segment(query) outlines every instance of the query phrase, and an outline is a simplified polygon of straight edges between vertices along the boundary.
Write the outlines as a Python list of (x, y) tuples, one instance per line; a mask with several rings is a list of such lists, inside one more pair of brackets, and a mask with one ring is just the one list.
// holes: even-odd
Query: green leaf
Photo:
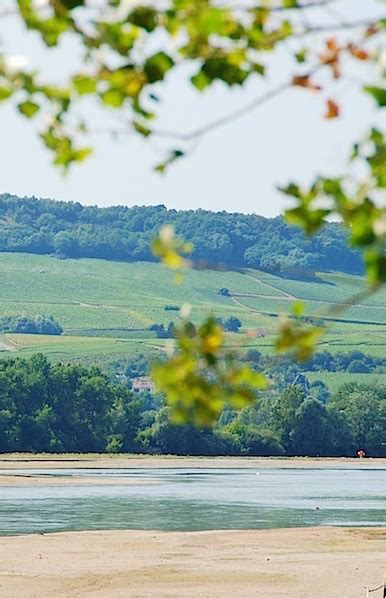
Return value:
[(299, 301), (294, 301), (292, 305), (292, 313), (293, 313), (295, 317), (302, 317), (304, 314), (305, 310), (305, 306), (303, 302)]
[(151, 135), (152, 131), (147, 127), (136, 121), (133, 121), (133, 126), (136, 131), (141, 135), (145, 137), (149, 137)]
[(384, 251), (373, 248), (374, 249), (369, 249), (364, 252), (367, 274), (371, 284), (376, 285), (380, 283), (386, 283), (386, 256)]
[(121, 107), (125, 99), (125, 95), (118, 89), (110, 89), (100, 95), (101, 99), (105, 105), (117, 108)]
[(13, 90), (9, 87), (0, 86), (0, 101), (3, 101), (7, 99), (12, 96)]
[(48, 99), (53, 100), (57, 100), (61, 102), (70, 100), (70, 93), (69, 89), (53, 86), (43, 86), (39, 88), (39, 91), (45, 95)]
[(283, 193), (290, 196), (300, 199), (302, 197), (302, 193), (299, 186), (294, 183), (290, 183), (287, 187), (280, 187), (279, 190)]
[(166, 171), (167, 167), (169, 166), (177, 160), (181, 158), (185, 155), (185, 152), (181, 150), (177, 149), (172, 151), (171, 151), (167, 159), (163, 162), (159, 164), (154, 167), (154, 170), (162, 174)]
[(157, 81), (163, 80), (166, 74), (174, 65), (174, 61), (170, 56), (163, 52), (160, 52), (150, 57), (146, 62), (145, 61), (144, 70), (147, 76), (149, 83), (154, 83)]
[(85, 5), (85, 0), (51, 0), (51, 2), (56, 15), (61, 18), (64, 18), (67, 13), (74, 9)]
[(295, 55), (296, 61), (301, 64), (305, 62), (307, 58), (308, 54), (308, 50), (305, 48), (301, 49), (303, 50), (298, 51)]
[(144, 6), (138, 6), (128, 16), (127, 20), (138, 27), (144, 29), (148, 32), (152, 32), (157, 26), (158, 22), (158, 15), (156, 10), (150, 7)]
[(265, 66), (259, 63), (254, 63), (252, 66), (252, 71), (263, 76), (265, 75)]
[(365, 88), (364, 86), (364, 91), (370, 94), (376, 101), (379, 107), (385, 107), (386, 105), (386, 88), (383, 88), (371, 86), (366, 86)]
[(72, 160), (78, 162), (82, 162), (86, 160), (93, 152), (93, 148), (89, 147), (85, 147), (74, 151)]
[(224, 33), (224, 26), (227, 30), (228, 35), (229, 32), (227, 25), (230, 20), (229, 10), (216, 7), (209, 7), (202, 10), (199, 16), (199, 21), (197, 25), (199, 28), (200, 34), (207, 39), (211, 35), (216, 34), (220, 35)]
[(285, 218), (288, 223), (300, 227), (308, 234), (313, 234), (319, 230), (325, 221), (327, 216), (332, 212), (328, 209), (319, 208), (310, 210), (303, 206), (302, 206), (285, 211)]
[(324, 330), (322, 328), (314, 326), (307, 326), (297, 321), (292, 321), (287, 318), (285, 318), (282, 323), (279, 335), (276, 341), (276, 350), (279, 352), (292, 352), (299, 361), (305, 361), (311, 357), (315, 349), (316, 344), (324, 334)]
[(79, 95), (92, 94), (96, 92), (97, 82), (95, 78), (89, 77), (81, 75), (74, 76), (72, 81), (75, 88)]
[(200, 70), (197, 74), (191, 77), (191, 81), (194, 86), (200, 91), (202, 91), (209, 86), (210, 82), (210, 81), (206, 75), (201, 71)]
[(167, 362), (161, 362), (153, 366), (152, 375), (160, 391), (165, 392), (167, 402), (170, 407), (173, 420), (177, 423), (192, 423), (198, 426), (212, 426), (226, 405), (234, 409), (241, 409), (253, 403), (257, 396), (256, 391), (268, 389), (268, 382), (264, 375), (238, 363), (233, 354), (224, 349), (225, 338), (222, 329), (213, 317), (208, 317), (197, 330), (191, 323), (184, 321), (181, 325), (176, 327), (176, 343), (175, 352)]
[(189, 254), (193, 251), (193, 245), (189, 243), (186, 243), (181, 239), (175, 236), (174, 231), (174, 227), (171, 225), (164, 225), (161, 229), (157, 237), (154, 238), (152, 242), (152, 251), (155, 256), (159, 257), (163, 265), (173, 270), (180, 270), (185, 269), (189, 266), (189, 262), (182, 256)]
[(231, 61), (226, 57), (216, 57), (207, 59), (202, 66), (202, 72), (205, 74), (209, 81), (213, 81), (217, 79), (222, 80), (230, 86), (235, 85), (242, 85), (250, 74), (250, 71), (239, 66)]
[(40, 106), (34, 102), (30, 101), (26, 101), (19, 104), (18, 103), (18, 108), (19, 112), (28, 118), (32, 118), (40, 109)]
[(71, 10), (75, 8), (80, 6), (84, 6), (85, 2), (85, 0), (60, 0), (60, 4), (69, 10)]
[(70, 23), (69, 19), (65, 19), (61, 17), (53, 17), (44, 21), (41, 21), (32, 28), (40, 31), (44, 41), (48, 47), (52, 47), (57, 45), (60, 37), (62, 34), (70, 29)]

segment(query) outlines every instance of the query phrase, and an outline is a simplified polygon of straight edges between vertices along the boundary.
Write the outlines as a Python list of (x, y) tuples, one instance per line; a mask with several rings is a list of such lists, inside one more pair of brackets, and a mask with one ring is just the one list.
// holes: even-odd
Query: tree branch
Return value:
[(198, 128), (186, 133), (160, 129), (156, 129), (152, 130), (152, 136), (164, 137), (181, 141), (186, 142), (192, 141), (205, 135), (232, 122), (241, 118), (280, 94), (289, 89), (292, 85), (292, 81), (281, 84), (264, 94), (257, 97), (244, 106), (231, 112), (224, 116), (206, 123)]

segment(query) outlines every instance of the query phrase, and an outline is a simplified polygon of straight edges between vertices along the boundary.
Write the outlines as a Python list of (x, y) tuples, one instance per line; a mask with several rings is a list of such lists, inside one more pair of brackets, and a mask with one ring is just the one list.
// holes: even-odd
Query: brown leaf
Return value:
[(330, 64), (333, 74), (334, 79), (339, 79), (341, 75), (340, 64), (338, 60), (336, 60)]
[(340, 77), (339, 59), (340, 57), (341, 47), (337, 45), (335, 38), (331, 38), (326, 41), (326, 51), (321, 54), (319, 58), (321, 63), (331, 67), (333, 74), (334, 78), (337, 79)]
[(351, 55), (357, 59), (363, 61), (368, 60), (369, 56), (368, 52), (362, 48), (358, 47), (353, 44), (348, 44), (348, 49)]
[(327, 49), (331, 52), (336, 53), (339, 51), (339, 47), (335, 38), (330, 38), (326, 40), (326, 45)]
[(333, 100), (328, 98), (327, 103), (327, 110), (324, 116), (324, 118), (329, 119), (333, 119), (339, 117), (340, 113), (340, 108), (338, 104)]
[(298, 75), (293, 77), (292, 81), (292, 85), (301, 87), (306, 88), (312, 91), (319, 91), (321, 90), (321, 86), (314, 83), (312, 81), (309, 75)]
[(366, 37), (370, 37), (378, 33), (380, 29), (380, 25), (376, 23), (375, 23), (371, 25), (366, 29)]

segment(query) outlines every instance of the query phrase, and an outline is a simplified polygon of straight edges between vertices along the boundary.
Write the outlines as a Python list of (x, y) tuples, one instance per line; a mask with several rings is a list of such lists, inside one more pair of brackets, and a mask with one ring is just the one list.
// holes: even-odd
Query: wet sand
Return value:
[(44, 454), (40, 455), (22, 454), (2, 454), (0, 458), (0, 470), (13, 469), (36, 469), (51, 468), (56, 469), (79, 468), (83, 469), (104, 468), (191, 468), (199, 467), (206, 468), (261, 468), (268, 467), (291, 468), (308, 468), (329, 467), (334, 468), (348, 466), (362, 467), (386, 468), (386, 458), (373, 459), (367, 458), (361, 460), (357, 458), (319, 458), (285, 457), (281, 458), (271, 457), (180, 457), (169, 455), (156, 456), (150, 455), (116, 455), (94, 454), (84, 455), (72, 454), (56, 455)]
[(140, 480), (132, 478), (112, 478), (97, 476), (92, 476), (84, 475), (75, 477), (69, 476), (34, 475), (18, 474), (13, 475), (9, 474), (2, 474), (0, 470), (0, 487), (31, 486), (111, 486), (155, 484), (160, 483), (155, 480)]
[[(366, 596), (365, 587), (376, 588), (383, 583), (386, 530), (373, 528), (324, 528), (320, 527), (248, 531), (173, 532), (127, 531), (75, 532), (0, 538), (0, 595), (5, 598), (85, 597), (97, 598), (122, 597), (245, 597), (360, 598)], [(375, 598), (383, 596), (380, 590), (371, 594)]]

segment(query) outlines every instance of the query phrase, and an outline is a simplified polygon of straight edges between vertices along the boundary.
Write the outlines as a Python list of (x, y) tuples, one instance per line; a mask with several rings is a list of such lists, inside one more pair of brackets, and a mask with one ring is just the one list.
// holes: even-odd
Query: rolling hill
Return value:
[[(195, 269), (188, 272), (183, 283), (177, 286), (172, 283), (172, 274), (160, 265), (147, 262), (122, 263), (93, 259), (58, 259), (50, 256), (18, 253), (0, 253), (0, 317), (15, 315), (53, 315), (64, 328), (64, 335), (53, 337), (42, 335), (4, 334), (0, 338), (1, 355), (29, 355), (37, 351), (44, 352), (54, 360), (67, 359), (90, 361), (112, 359), (139, 351), (152, 353), (163, 349), (166, 341), (156, 338), (148, 327), (156, 322), (166, 324), (179, 318), (177, 309), (186, 302), (192, 306), (192, 319), (197, 322), (209, 313), (224, 318), (235, 315), (242, 321), (242, 328), (239, 334), (229, 335), (229, 343), (244, 349), (253, 347), (265, 352), (270, 352), (278, 314), (290, 312), (293, 300), (302, 300), (309, 316), (335, 321), (320, 346), (333, 352), (357, 350), (379, 356), (386, 355), (386, 289), (339, 314), (335, 313), (338, 304), (349, 299), (364, 288), (364, 280), (359, 276), (336, 273), (320, 273), (312, 280), (303, 281), (283, 278), (254, 269), (228, 271)], [(217, 292), (222, 288), (228, 288), (229, 294), (224, 296)]]

